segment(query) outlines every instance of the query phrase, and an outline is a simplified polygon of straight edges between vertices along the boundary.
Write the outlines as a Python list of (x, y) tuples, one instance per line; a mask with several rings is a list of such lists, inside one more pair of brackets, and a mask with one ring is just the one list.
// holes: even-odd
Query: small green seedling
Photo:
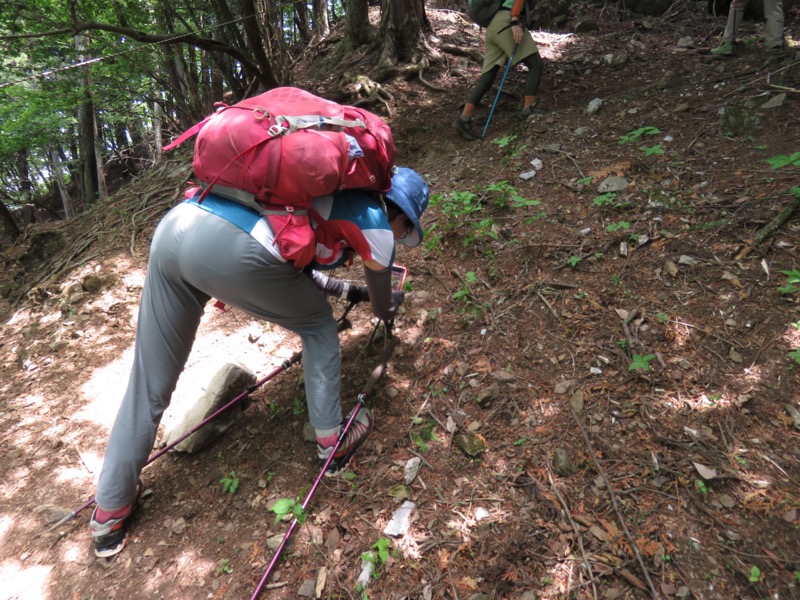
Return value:
[(656, 356), (652, 354), (644, 356), (636, 354), (633, 354), (632, 361), (628, 369), (630, 371), (638, 370), (649, 371), (650, 369), (650, 363)]
[(643, 136), (650, 135), (655, 135), (660, 133), (660, 129), (650, 126), (646, 126), (632, 131), (627, 134), (619, 136), (619, 144), (622, 145), (628, 143), (637, 143)]
[(609, 232), (615, 232), (621, 230), (626, 230), (630, 229), (631, 225), (629, 222), (623, 221), (618, 221), (620, 222), (610, 224), (605, 228)]
[(789, 353), (789, 357), (795, 360), (796, 363), (800, 364), (800, 348), (798, 348)]
[(800, 281), (800, 270), (793, 269), (791, 270), (782, 270), (781, 272), (786, 278), (786, 286), (778, 288), (779, 292), (784, 295), (796, 293), (800, 290), (797, 286)]
[(699, 492), (704, 495), (707, 495), (709, 492), (708, 488), (704, 481), (697, 479), (699, 480), (695, 480), (695, 485)]
[(504, 148), (508, 146), (518, 138), (514, 133), (510, 135), (506, 135), (500, 138), (495, 139), (491, 142), (502, 148)]
[(215, 571), (216, 575), (221, 575), (222, 573), (229, 574), (233, 574), (233, 568), (230, 564), (229, 559), (221, 559), (218, 563)]
[(567, 260), (567, 264), (573, 268), (577, 266), (582, 260), (580, 257), (576, 256), (572, 256)]
[(524, 445), (527, 441), (528, 440), (524, 437), (520, 438), (513, 443), (515, 447), (516, 446), (520, 446)]
[(301, 503), (296, 500), (288, 498), (283, 498), (277, 500), (270, 510), (276, 514), (275, 524), (277, 524), (282, 518), (288, 514), (293, 514), (294, 518), (296, 518), (299, 524), (304, 524), (308, 516)]
[(615, 203), (616, 199), (616, 194), (613, 192), (607, 192), (595, 197), (592, 201), (592, 204), (597, 207), (611, 206)]
[(795, 152), (790, 155), (777, 155), (764, 160), (774, 170), (787, 166), (800, 167), (800, 152)]
[(640, 148), (644, 153), (645, 157), (648, 157), (652, 155), (662, 155), (665, 153), (663, 144), (661, 143), (652, 146), (641, 146)]
[(235, 494), (237, 490), (239, 485), (239, 481), (235, 471), (231, 470), (229, 474), (221, 479), (220, 482), (223, 487), (223, 493)]
[(761, 573), (760, 569), (756, 566), (752, 566), (750, 570), (749, 579), (750, 583), (758, 583), (761, 578)]
[(660, 313), (657, 313), (657, 319), (660, 324), (664, 324), (668, 322), (669, 318), (667, 314), (662, 312), (658, 312)]

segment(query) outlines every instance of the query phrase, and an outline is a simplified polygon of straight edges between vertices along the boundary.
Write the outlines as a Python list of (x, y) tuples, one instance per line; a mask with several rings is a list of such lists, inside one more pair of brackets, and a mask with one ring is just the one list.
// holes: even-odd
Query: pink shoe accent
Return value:
[(103, 524), (113, 519), (120, 519), (126, 517), (131, 511), (131, 507), (127, 506), (110, 512), (104, 510), (98, 506), (96, 509), (94, 517), (96, 522), (100, 524)]

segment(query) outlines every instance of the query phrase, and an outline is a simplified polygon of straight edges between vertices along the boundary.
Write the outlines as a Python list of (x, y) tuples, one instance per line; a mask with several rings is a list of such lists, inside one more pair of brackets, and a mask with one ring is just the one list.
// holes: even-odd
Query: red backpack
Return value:
[(214, 113), (185, 132), (163, 150), (168, 151), (197, 134), (192, 167), (197, 177), (205, 183), (199, 202), (214, 188), (214, 193), (254, 208), (267, 217), (282, 256), (299, 269), (314, 259), (315, 240), (309, 221), (309, 213), (320, 223), (311, 206), (311, 199), (353, 187), (385, 193), (390, 188), (395, 155), (395, 149), (390, 128), (381, 118), (363, 109), (338, 104), (294, 87), (279, 87), (231, 106), (219, 103)]

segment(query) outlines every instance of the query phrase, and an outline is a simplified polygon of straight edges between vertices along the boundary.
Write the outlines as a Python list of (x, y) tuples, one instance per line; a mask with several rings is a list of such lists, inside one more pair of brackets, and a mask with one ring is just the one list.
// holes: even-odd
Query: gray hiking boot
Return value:
[[(372, 431), (372, 417), (370, 412), (367, 408), (362, 406), (347, 433), (342, 440), (336, 453), (331, 460), (325, 472), (326, 477), (336, 476), (344, 470), (355, 452), (364, 442)], [(320, 461), (324, 464), (328, 459), (335, 444), (328, 446), (328, 440), (323, 444), (318, 437), (317, 451)]]
[(481, 138), (472, 130), (472, 118), (466, 119), (462, 116), (459, 116), (452, 124), (453, 128), (464, 138), (469, 141), (476, 141)]
[(535, 114), (541, 114), (545, 111), (537, 108), (537, 104), (535, 103), (517, 111), (513, 114), (514, 118), (521, 121), (527, 121), (529, 117)]
[(730, 42), (724, 42), (718, 47), (710, 51), (712, 55), (723, 56), (732, 56), (734, 53), (733, 44)]
[(98, 558), (111, 558), (121, 552), (127, 541), (128, 526), (131, 516), (137, 507), (143, 488), (141, 478), (137, 483), (135, 500), (123, 517), (110, 519), (100, 522), (97, 518), (97, 506), (94, 510), (90, 520), (90, 528), (94, 544), (95, 554)]

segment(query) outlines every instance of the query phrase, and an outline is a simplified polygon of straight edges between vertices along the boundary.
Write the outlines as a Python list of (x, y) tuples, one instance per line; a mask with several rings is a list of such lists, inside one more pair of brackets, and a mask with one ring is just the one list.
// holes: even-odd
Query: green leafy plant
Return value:
[(668, 322), (669, 321), (669, 317), (666, 313), (660, 312), (658, 313), (657, 314), (657, 319), (660, 324), (664, 324)]
[(790, 270), (784, 270), (780, 271), (786, 278), (786, 285), (777, 289), (782, 294), (792, 294), (800, 291), (796, 284), (800, 283), (800, 270), (794, 269)]
[(656, 356), (652, 354), (644, 356), (636, 354), (633, 354), (631, 363), (628, 368), (629, 371), (639, 370), (648, 371), (650, 370), (650, 363)]
[(660, 134), (660, 130), (655, 127), (650, 126), (646, 126), (632, 131), (627, 134), (619, 136), (619, 144), (634, 143), (638, 142), (643, 136)]
[(631, 225), (629, 222), (623, 221), (618, 221), (620, 222), (609, 224), (605, 229), (610, 232), (615, 232), (621, 230), (626, 230), (630, 229)]
[(520, 446), (524, 445), (527, 441), (528, 440), (524, 437), (523, 437), (521, 438), (520, 438), (513, 443), (514, 446)]
[(648, 157), (652, 155), (662, 155), (665, 153), (663, 144), (661, 143), (652, 146), (641, 146), (640, 148), (644, 153), (645, 157)]
[(607, 192), (593, 198), (592, 203), (594, 206), (599, 207), (610, 206), (615, 204), (617, 198), (615, 192)]
[(612, 275), (610, 278), (611, 284), (617, 287), (618, 287), (622, 285), (622, 278), (618, 275)]
[(229, 474), (221, 479), (220, 482), (223, 487), (223, 493), (235, 494), (239, 486), (239, 480), (237, 476), (235, 471), (231, 470)]
[(790, 358), (794, 359), (796, 363), (800, 364), (800, 348), (794, 350), (788, 354)]
[(233, 568), (230, 564), (229, 559), (221, 559), (218, 563), (215, 571), (216, 575), (221, 575), (222, 573), (229, 574), (233, 574)]
[(789, 155), (777, 155), (764, 160), (768, 164), (772, 167), (773, 170), (779, 169), (785, 167), (785, 166), (800, 167), (800, 152), (795, 152)]
[[(429, 421), (424, 424), (420, 430), (411, 433), (411, 438), (420, 453), (425, 453), (429, 448), (429, 442), (439, 442), (442, 440), (433, 432), (437, 424), (435, 421)], [(423, 423), (422, 419), (416, 416), (413, 420), (414, 424), (419, 424)]]
[(577, 266), (582, 260), (580, 257), (576, 256), (572, 256), (567, 260), (567, 264), (573, 268)]
[(299, 416), (303, 414), (306, 410), (306, 405), (304, 399), (296, 395), (293, 399), (293, 409), (292, 411), (294, 416)]
[(748, 578), (751, 583), (758, 583), (761, 578), (761, 573), (760, 569), (756, 566), (751, 566), (750, 573)]
[(500, 138), (492, 140), (492, 143), (496, 145), (501, 148), (506, 148), (518, 138), (515, 134), (509, 134), (511, 135), (506, 135)]
[(298, 501), (299, 499), (294, 500), (290, 498), (282, 498), (277, 500), (270, 510), (276, 514), (275, 523), (277, 524), (282, 518), (288, 514), (292, 514), (301, 525), (305, 523), (307, 518), (307, 512), (303, 509), (302, 504)]
[(382, 536), (373, 545), (371, 551), (366, 552), (361, 555), (362, 559), (373, 563), (375, 566), (372, 576), (377, 579), (379, 576), (379, 570), (385, 565), (388, 560), (390, 555), (389, 550), (391, 546), (391, 540)]
[(696, 480), (695, 481), (695, 486), (701, 494), (706, 495), (709, 493), (708, 487), (707, 486), (704, 481), (698, 479)]

